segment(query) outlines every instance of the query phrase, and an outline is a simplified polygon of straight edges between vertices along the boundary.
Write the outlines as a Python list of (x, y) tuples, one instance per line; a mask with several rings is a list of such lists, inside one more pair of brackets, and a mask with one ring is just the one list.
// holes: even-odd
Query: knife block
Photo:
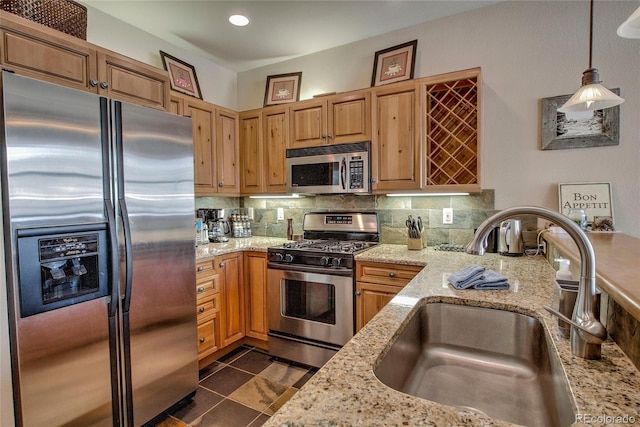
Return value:
[(408, 238), (407, 241), (407, 246), (409, 250), (421, 250), (425, 248), (426, 246), (426, 237), (425, 230), (423, 229), (420, 234), (421, 234), (421, 238)]

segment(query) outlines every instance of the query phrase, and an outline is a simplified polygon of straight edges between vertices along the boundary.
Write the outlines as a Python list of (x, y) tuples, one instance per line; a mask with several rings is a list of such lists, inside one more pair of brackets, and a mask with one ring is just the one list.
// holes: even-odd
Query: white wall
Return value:
[(159, 51), (161, 50), (194, 66), (199, 84), (204, 100), (228, 108), (237, 109), (237, 77), (236, 73), (213, 62), (206, 58), (194, 54), (112, 17), (88, 5), (87, 41), (92, 43), (162, 69), (163, 65)]
[(478, 66), (482, 67), (484, 85), (482, 159), (482, 187), (495, 190), (496, 209), (528, 203), (558, 210), (557, 184), (564, 182), (611, 182), (616, 227), (626, 233), (640, 238), (640, 59), (640, 40), (622, 39), (615, 34), (616, 29), (638, 6), (636, 1), (607, 1), (595, 3), (593, 63), (607, 87), (621, 87), (621, 96), (627, 100), (621, 107), (620, 146), (548, 151), (540, 151), (540, 99), (574, 92), (579, 86), (582, 73), (588, 66), (589, 3), (585, 1), (509, 1), (462, 14), (423, 24), (337, 48), (238, 74), (238, 109), (242, 111), (262, 106), (267, 75), (302, 71), (301, 99), (307, 99), (318, 93), (353, 90), (370, 86), (374, 52), (378, 50), (418, 38), (415, 77), (428, 76)]

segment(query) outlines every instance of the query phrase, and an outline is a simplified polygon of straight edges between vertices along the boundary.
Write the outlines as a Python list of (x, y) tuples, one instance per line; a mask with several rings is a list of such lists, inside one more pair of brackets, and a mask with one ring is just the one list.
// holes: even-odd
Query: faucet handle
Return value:
[(581, 334), (582, 338), (589, 343), (598, 345), (603, 343), (607, 337), (606, 329), (603, 331), (597, 331), (595, 332), (583, 326), (578, 324), (550, 306), (544, 306), (544, 309), (553, 315), (570, 324), (574, 327), (583, 332), (584, 332), (584, 335)]

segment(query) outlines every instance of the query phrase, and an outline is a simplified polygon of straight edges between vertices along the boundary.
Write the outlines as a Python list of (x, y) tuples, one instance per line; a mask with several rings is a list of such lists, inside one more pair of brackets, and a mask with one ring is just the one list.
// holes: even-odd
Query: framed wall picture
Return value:
[(388, 48), (375, 53), (371, 86), (375, 86), (402, 81), (404, 80), (413, 79), (414, 74), (417, 39), (409, 42)]
[(587, 215), (587, 223), (594, 223), (597, 216), (600, 221), (604, 218), (609, 218), (613, 226), (613, 210), (611, 194), (611, 183), (606, 183), (590, 182), (588, 183), (562, 183), (558, 184), (559, 190), (559, 199), (560, 211), (563, 215), (567, 215), (570, 209), (584, 209)]
[[(542, 115), (541, 150), (550, 150), (607, 146), (619, 145), (620, 106), (595, 111), (585, 117), (576, 117), (570, 114), (561, 113), (557, 111), (572, 95), (562, 95), (542, 99)], [(619, 96), (620, 92), (618, 87), (610, 90)]]
[(267, 77), (264, 102), (264, 106), (275, 105), (294, 102), (298, 101), (299, 99), (302, 72), (296, 72), (294, 73), (284, 74), (268, 76)]
[(164, 68), (168, 71), (171, 89), (197, 98), (202, 99), (202, 96), (196, 75), (195, 68), (191, 65), (168, 54), (160, 50), (160, 53)]

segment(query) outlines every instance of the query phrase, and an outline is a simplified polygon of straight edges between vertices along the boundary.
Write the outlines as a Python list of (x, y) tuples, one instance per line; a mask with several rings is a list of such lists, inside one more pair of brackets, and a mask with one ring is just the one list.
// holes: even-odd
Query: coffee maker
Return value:
[(230, 227), (228, 221), (224, 219), (225, 211), (224, 209), (198, 209), (197, 214), (208, 226), (208, 237), (210, 242), (215, 243), (226, 242), (230, 239), (224, 236), (230, 233)]

